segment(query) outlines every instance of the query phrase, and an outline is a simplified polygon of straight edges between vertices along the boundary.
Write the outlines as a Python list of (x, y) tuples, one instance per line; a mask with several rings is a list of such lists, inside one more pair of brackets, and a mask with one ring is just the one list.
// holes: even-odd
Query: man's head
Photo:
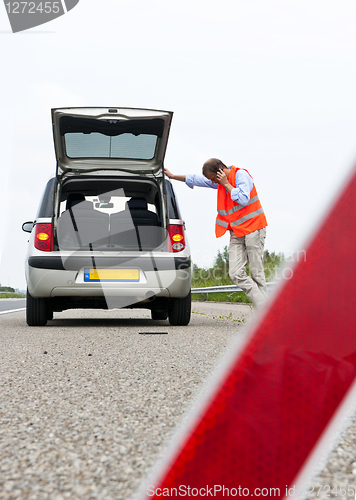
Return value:
[(215, 158), (211, 158), (204, 163), (202, 170), (203, 175), (214, 182), (217, 182), (216, 174), (218, 173), (219, 169), (227, 169), (226, 165), (222, 163), (219, 159)]

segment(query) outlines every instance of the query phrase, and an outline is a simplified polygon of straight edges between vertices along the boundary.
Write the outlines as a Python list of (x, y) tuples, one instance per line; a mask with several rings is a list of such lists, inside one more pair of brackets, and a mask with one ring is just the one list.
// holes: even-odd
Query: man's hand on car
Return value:
[(164, 172), (166, 176), (170, 179), (172, 178), (172, 173), (166, 168), (164, 168)]

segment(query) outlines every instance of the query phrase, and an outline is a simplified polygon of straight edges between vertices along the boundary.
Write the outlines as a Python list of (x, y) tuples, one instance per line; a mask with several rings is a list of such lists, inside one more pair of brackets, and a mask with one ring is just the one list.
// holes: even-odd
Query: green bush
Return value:
[(14, 288), (7, 286), (1, 286), (1, 283), (0, 285), (0, 293), (5, 292), (10, 292), (14, 293), (15, 292)]

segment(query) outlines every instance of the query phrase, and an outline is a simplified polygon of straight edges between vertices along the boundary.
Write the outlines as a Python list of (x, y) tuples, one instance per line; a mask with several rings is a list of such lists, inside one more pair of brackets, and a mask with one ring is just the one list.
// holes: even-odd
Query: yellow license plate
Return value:
[(84, 269), (84, 281), (88, 282), (99, 281), (108, 281), (131, 282), (139, 282), (139, 269)]

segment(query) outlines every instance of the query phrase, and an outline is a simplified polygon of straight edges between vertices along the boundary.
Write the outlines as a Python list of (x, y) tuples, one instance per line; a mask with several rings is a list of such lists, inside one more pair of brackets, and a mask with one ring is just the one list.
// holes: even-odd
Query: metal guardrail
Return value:
[[(230, 292), (239, 292), (243, 290), (239, 287), (235, 285), (223, 285), (221, 286), (206, 287), (196, 288), (192, 288), (191, 291), (193, 293), (204, 293), (209, 294), (209, 293)], [(278, 283), (276, 282), (268, 282), (267, 284), (267, 288), (272, 288)]]

